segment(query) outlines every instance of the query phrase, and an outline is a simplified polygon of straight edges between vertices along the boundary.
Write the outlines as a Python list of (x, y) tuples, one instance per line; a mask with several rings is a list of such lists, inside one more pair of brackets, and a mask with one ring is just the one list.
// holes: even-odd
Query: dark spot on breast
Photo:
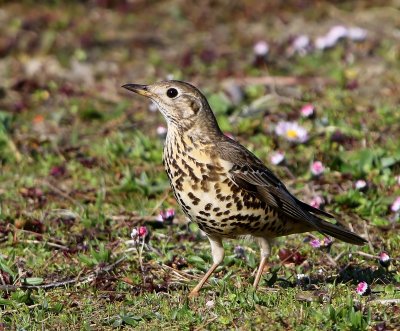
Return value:
[(201, 184), (200, 182), (202, 190), (206, 192), (209, 192), (209, 177), (205, 175), (202, 176)]
[(201, 200), (197, 197), (191, 192), (190, 193), (189, 191), (188, 196), (192, 201), (192, 202), (194, 205), (198, 205), (198, 204), (200, 201)]
[(207, 203), (209, 204), (206, 204), (204, 209), (207, 211), (211, 209), (212, 208), (212, 204), (211, 203)]
[(234, 195), (239, 193), (240, 189), (238, 186), (234, 185), (231, 187), (231, 190)]
[(261, 219), (261, 215), (248, 215), (248, 220), (252, 222), (256, 222), (260, 220)]

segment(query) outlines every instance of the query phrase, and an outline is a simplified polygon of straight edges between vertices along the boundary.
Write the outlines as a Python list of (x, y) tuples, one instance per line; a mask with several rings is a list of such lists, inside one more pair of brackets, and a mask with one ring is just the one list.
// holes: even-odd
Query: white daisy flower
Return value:
[(275, 133), (279, 136), (281, 136), (287, 139), (288, 141), (302, 143), (306, 142), (308, 139), (308, 133), (306, 129), (302, 127), (296, 122), (289, 122), (283, 121), (278, 123), (275, 129)]
[(260, 41), (256, 43), (253, 48), (254, 54), (257, 56), (264, 56), (268, 54), (269, 50), (269, 45), (264, 41)]

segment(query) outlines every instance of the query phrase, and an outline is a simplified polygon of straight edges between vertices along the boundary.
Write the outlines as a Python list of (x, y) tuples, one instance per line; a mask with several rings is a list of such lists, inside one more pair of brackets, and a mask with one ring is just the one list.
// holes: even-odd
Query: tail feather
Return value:
[(321, 219), (317, 219), (319, 221), (314, 224), (316, 225), (318, 230), (322, 233), (336, 238), (340, 240), (351, 244), (360, 245), (364, 245), (368, 241), (351, 231), (337, 225), (328, 222)]
[(331, 218), (335, 218), (334, 216), (320, 209), (313, 207), (310, 205), (299, 200), (297, 200), (298, 204), (300, 204), (301, 207), (309, 212), (326, 217)]

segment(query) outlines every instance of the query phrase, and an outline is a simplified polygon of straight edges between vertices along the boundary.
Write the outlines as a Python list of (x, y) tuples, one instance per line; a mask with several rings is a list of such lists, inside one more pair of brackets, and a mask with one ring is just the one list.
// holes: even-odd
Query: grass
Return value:
[[(295, 2), (280, 6), (249, 1), (245, 4), (195, 10), (187, 3), (163, 2), (92, 2), (85, 4), (72, 1), (67, 4), (51, 1), (33, 5), (29, 0), (19, 3), (5, 2), (1, 10), (0, 67), (0, 255), (0, 329), (23, 330), (59, 330), (160, 329), (199, 330), (203, 329), (386, 330), (400, 328), (399, 215), (390, 208), (400, 193), (400, 186), (396, 177), (400, 175), (399, 48), (393, 32), (396, 28), (396, 18), (391, 7), (354, 4), (307, 6), (298, 12)], [(144, 100), (124, 93), (120, 86), (127, 82), (145, 83), (162, 79), (171, 74), (194, 83), (204, 91), (217, 115), (222, 128), (268, 163), (272, 151), (285, 150), (285, 164), (271, 167), (299, 197), (308, 202), (318, 195), (323, 197), (326, 210), (369, 240), (368, 246), (356, 247), (335, 241), (331, 247), (313, 248), (309, 241), (322, 236), (296, 235), (277, 239), (259, 290), (255, 292), (250, 285), (259, 260), (257, 245), (245, 240), (225, 241), (226, 258), (196, 300), (186, 296), (211, 263), (209, 243), (194, 224), (187, 224), (172, 195), (161, 161), (163, 140), (155, 129), (164, 123), (160, 114), (151, 111)], [(294, 56), (287, 53), (291, 38), (304, 32), (315, 38), (337, 24), (360, 25), (369, 31), (365, 42), (342, 41), (332, 49)], [(293, 144), (273, 133), (276, 123), (295, 120), (308, 130), (310, 138), (305, 144)], [(287, 84), (277, 78), (274, 84), (260, 85), (242, 80), (228, 81), (233, 77), (266, 77), (270, 75), (298, 78), (297, 84)], [(253, 43), (266, 39), (270, 44), (269, 60), (259, 67), (254, 64)], [(158, 213), (169, 208), (177, 209), (173, 223), (157, 221)], [(130, 233), (144, 225), (149, 231), (144, 240), (133, 244)], [(312, 176), (309, 165), (315, 160), (322, 161), (326, 169), (321, 177)], [(315, 118), (301, 118), (299, 109), (309, 102), (316, 108)], [(372, 293), (363, 296), (356, 293), (356, 286), (363, 281), (368, 283)], [(382, 266), (376, 257), (385, 250), (392, 259), (389, 266)], [(367, 188), (355, 189), (356, 180), (366, 180)]]

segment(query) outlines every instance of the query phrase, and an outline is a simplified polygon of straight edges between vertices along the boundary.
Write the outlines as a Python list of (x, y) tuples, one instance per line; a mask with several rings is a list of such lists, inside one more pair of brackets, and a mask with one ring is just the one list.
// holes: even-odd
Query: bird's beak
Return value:
[(147, 97), (151, 97), (152, 94), (148, 91), (148, 89), (147, 85), (133, 84), (126, 84), (122, 86), (124, 88), (134, 92), (140, 95), (146, 96)]

